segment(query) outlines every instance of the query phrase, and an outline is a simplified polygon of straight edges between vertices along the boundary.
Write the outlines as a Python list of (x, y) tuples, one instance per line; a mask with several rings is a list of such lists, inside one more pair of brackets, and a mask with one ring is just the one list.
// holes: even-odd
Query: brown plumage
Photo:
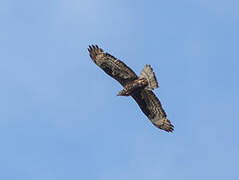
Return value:
[(168, 132), (172, 132), (174, 129), (174, 127), (168, 119), (166, 114), (162, 107), (162, 106), (159, 100), (155, 95), (152, 90), (158, 87), (158, 83), (156, 79), (155, 75), (150, 65), (146, 65), (142, 71), (139, 77), (135, 74), (135, 72), (128, 67), (128, 66), (121, 61), (117, 59), (113, 56), (105, 52), (100, 48), (96, 45), (91, 45), (88, 49), (91, 58), (95, 63), (97, 65), (102, 69), (110, 76), (118, 81), (124, 88), (124, 89), (119, 92), (117, 96), (132, 96), (139, 106), (143, 112), (155, 126)]

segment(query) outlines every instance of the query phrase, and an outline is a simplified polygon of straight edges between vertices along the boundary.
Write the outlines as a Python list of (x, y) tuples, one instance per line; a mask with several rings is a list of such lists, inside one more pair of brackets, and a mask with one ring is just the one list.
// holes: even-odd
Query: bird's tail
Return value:
[(141, 73), (139, 78), (145, 78), (147, 80), (148, 84), (148, 85), (144, 88), (149, 90), (153, 90), (157, 88), (158, 88), (158, 83), (154, 72), (153, 71), (153, 70), (150, 65), (146, 65), (143, 69)]

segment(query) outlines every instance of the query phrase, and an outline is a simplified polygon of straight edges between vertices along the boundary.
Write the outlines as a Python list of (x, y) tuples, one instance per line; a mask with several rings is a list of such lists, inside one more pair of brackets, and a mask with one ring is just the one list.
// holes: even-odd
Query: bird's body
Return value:
[(162, 106), (159, 100), (155, 95), (152, 90), (158, 87), (158, 84), (154, 73), (150, 65), (146, 65), (142, 71), (139, 77), (135, 74), (136, 73), (125, 64), (108, 53), (104, 53), (104, 51), (96, 45), (95, 45), (89, 47), (89, 51), (91, 59), (105, 72), (113, 78), (117, 80), (124, 88), (124, 89), (119, 92), (117, 96), (132, 96), (139, 106), (144, 113), (155, 126), (168, 132), (172, 132), (174, 127), (168, 119), (166, 114), (162, 107)]
[(140, 90), (145, 88), (148, 84), (147, 80), (145, 79), (141, 79), (139, 78), (135, 80), (131, 82), (130, 82), (124, 86), (124, 89), (119, 92), (118, 95), (119, 96), (128, 96), (132, 95), (131, 96), (138, 91), (140, 91)]

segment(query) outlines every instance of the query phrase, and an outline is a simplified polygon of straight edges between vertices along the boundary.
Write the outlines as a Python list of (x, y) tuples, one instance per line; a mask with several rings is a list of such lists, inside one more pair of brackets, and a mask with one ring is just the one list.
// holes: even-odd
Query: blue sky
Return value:
[[(63, 180), (67, 179), (128, 180), (134, 179), (151, 180), (181, 180), (238, 179), (239, 143), (238, 125), (239, 57), (238, 49), (239, 45), (239, 0), (192, 0), (146, 1), (83, 0), (33, 1), (1, 0), (0, 5), (0, 58), (1, 62), (0, 71), (0, 170), (0, 179), (9, 180)], [(131, 98), (115, 96), (123, 88), (116, 82), (90, 61), (87, 50), (88, 44), (97, 44), (105, 50), (123, 61), (139, 74), (145, 64), (152, 64), (160, 86), (155, 91), (175, 128), (175, 133), (166, 133), (154, 127)]]

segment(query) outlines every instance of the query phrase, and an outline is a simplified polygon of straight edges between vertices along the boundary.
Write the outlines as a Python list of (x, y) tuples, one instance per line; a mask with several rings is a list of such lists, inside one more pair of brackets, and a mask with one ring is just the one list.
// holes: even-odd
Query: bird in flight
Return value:
[(118, 96), (132, 96), (139, 106), (143, 112), (154, 125), (159, 128), (168, 132), (172, 132), (174, 129), (174, 127), (168, 119), (166, 114), (159, 100), (156, 96), (153, 91), (154, 89), (158, 88), (158, 83), (153, 70), (150, 65), (146, 65), (138, 77), (135, 72), (124, 63), (120, 60), (116, 58), (108, 53), (106, 53), (100, 48), (96, 45), (91, 45), (88, 49), (90, 57), (96, 65), (100, 67), (103, 71), (116, 80), (123, 86), (123, 90), (118, 93)]

